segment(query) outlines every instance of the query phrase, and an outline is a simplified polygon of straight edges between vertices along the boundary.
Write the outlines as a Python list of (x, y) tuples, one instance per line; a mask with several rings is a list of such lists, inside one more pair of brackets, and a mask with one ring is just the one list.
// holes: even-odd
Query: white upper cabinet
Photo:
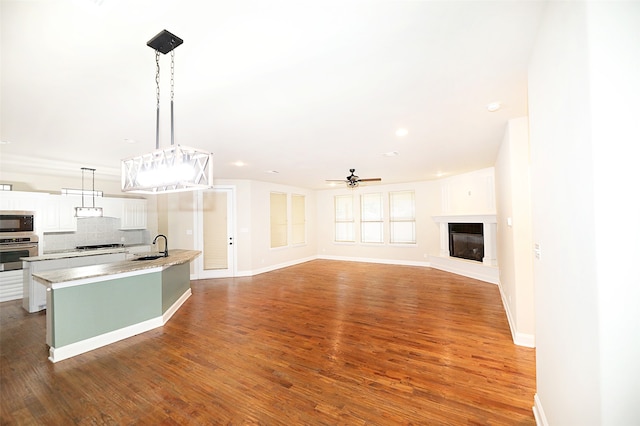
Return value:
[(28, 192), (12, 191), (0, 191), (0, 210), (19, 211), (37, 211), (40, 206), (42, 199), (48, 196), (49, 194)]
[(122, 213), (122, 206), (124, 200), (120, 198), (104, 197), (98, 198), (99, 202), (96, 202), (96, 205), (103, 208), (103, 216), (106, 217), (120, 218)]
[[(77, 230), (77, 219), (75, 215), (75, 207), (82, 207), (82, 196), (29, 192), (7, 191), (0, 193), (0, 210), (36, 211), (36, 232), (73, 232)], [(94, 206), (103, 208), (103, 216), (121, 219), (120, 229), (127, 230), (146, 229), (147, 223), (147, 199), (142, 199), (107, 197), (96, 197)], [(93, 206), (93, 199), (85, 197), (85, 207)]]
[(121, 199), (123, 200), (121, 216), (121, 229), (129, 230), (136, 229), (146, 229), (147, 223), (147, 199)]
[(77, 219), (75, 216), (75, 207), (81, 207), (81, 197), (73, 196), (68, 196), (50, 195), (44, 199), (40, 209), (38, 209), (39, 222), (40, 226), (39, 231), (48, 232), (72, 232), (77, 230)]

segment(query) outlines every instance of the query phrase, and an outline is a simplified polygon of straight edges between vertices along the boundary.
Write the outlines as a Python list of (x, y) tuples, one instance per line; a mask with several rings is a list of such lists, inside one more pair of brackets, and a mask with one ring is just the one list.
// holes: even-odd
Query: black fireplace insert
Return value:
[(483, 223), (449, 223), (449, 248), (450, 256), (465, 259), (482, 262), (484, 255)]

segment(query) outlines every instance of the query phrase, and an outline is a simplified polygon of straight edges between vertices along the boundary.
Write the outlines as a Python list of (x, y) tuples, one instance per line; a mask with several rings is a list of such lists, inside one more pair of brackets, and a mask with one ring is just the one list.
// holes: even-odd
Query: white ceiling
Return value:
[[(362, 178), (381, 177), (383, 183), (425, 180), (492, 166), (508, 119), (527, 115), (527, 66), (544, 1), (226, 1), (35, 0), (1, 1), (2, 37), (1, 149), (3, 168), (35, 154), (42, 166), (63, 164), (77, 171), (80, 166), (97, 168), (97, 173), (119, 175), (120, 160), (155, 149), (155, 53), (145, 43), (164, 28), (185, 40), (175, 53), (175, 143), (214, 152), (214, 175), (218, 178), (261, 180), (319, 189), (328, 187), (325, 180), (345, 177), (353, 167)], [(161, 146), (169, 145), (169, 91), (170, 55), (161, 55)], [(490, 114), (485, 107), (491, 101), (501, 101), (504, 108)], [(409, 130), (405, 138), (394, 135), (400, 126)], [(388, 158), (382, 154), (396, 150), (400, 155)]]

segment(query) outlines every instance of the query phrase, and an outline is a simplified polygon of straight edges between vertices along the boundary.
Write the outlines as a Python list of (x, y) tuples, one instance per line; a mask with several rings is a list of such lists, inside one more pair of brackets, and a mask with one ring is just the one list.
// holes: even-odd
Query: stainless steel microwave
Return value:
[(25, 232), (32, 233), (34, 232), (34, 212), (28, 211), (0, 211), (0, 234), (25, 233)]

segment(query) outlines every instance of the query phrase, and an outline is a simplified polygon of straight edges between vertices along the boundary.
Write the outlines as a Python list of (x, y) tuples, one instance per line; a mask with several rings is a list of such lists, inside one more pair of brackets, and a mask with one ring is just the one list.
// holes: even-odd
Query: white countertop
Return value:
[(161, 269), (190, 262), (202, 253), (200, 251), (190, 250), (176, 249), (174, 250), (169, 250), (169, 256), (156, 259), (143, 261), (129, 260), (105, 264), (93, 265), (49, 271), (33, 274), (34, 279), (35, 279), (49, 288), (58, 284), (74, 281), (79, 282), (83, 280), (92, 279), (113, 275), (155, 269)]

